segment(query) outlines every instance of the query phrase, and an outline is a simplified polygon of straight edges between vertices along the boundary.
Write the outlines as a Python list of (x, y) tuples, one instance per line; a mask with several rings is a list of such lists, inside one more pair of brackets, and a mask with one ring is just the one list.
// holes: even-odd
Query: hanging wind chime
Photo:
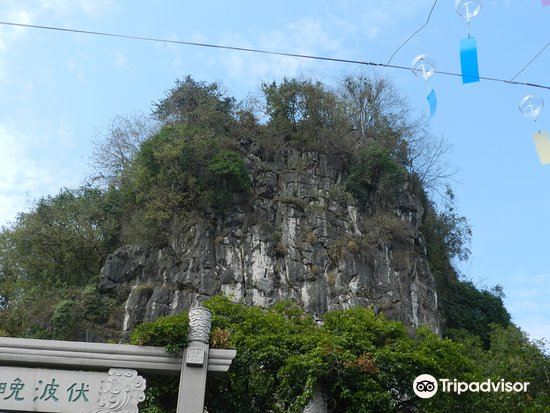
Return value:
[(478, 82), (479, 78), (478, 56), (477, 49), (477, 42), (470, 32), (470, 21), (479, 14), (482, 4), (482, 0), (455, 0), (455, 9), (458, 14), (465, 19), (467, 27), (467, 37), (460, 40), (460, 55), (462, 80), (464, 84)]
[(519, 111), (525, 116), (532, 119), (535, 123), (536, 131), (533, 136), (533, 138), (538, 155), (542, 164), (550, 164), (550, 136), (547, 131), (542, 131), (539, 126), (538, 122), (538, 118), (541, 114), (545, 103), (541, 97), (534, 95), (527, 95), (519, 102)]
[(430, 88), (429, 82), (429, 78), (435, 73), (435, 61), (430, 57), (424, 54), (420, 54), (413, 61), (411, 67), (412, 72), (417, 76), (422, 77), (426, 85), (427, 92), (428, 94), (426, 98), (428, 102), (430, 110), (430, 118), (434, 116), (437, 106), (437, 98), (434, 89)]

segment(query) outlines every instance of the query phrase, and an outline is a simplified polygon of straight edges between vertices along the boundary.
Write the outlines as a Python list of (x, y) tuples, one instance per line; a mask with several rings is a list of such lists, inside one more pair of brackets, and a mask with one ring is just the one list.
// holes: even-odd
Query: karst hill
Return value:
[[(469, 256), (470, 225), (453, 207), (453, 192), (446, 184), (452, 169), (445, 164), (446, 143), (431, 135), (423, 119), (416, 121), (387, 80), (359, 76), (347, 78), (334, 87), (304, 79), (262, 84), (260, 95), (239, 103), (216, 85), (185, 78), (154, 105), (152, 116), (117, 117), (99, 138), (93, 158), (96, 172), (82, 187), (42, 198), (0, 231), (0, 334), (4, 336), (103, 342), (110, 341), (159, 346), (175, 352), (187, 344), (188, 308), (201, 303), (212, 311), (211, 347), (238, 350), (228, 375), (208, 379), (206, 407), (209, 412), (362, 412), (539, 411), (548, 405), (548, 358), (542, 342), (533, 342), (512, 323), (503, 303), (502, 288), (479, 289), (456, 271), (453, 265)], [(444, 394), (425, 400), (414, 396), (410, 387), (417, 376), (425, 373), (467, 381), (505, 380), (530, 382), (529, 392)], [(139, 408), (148, 413), (174, 412), (178, 381), (148, 377), (146, 402)]]
[[(505, 324), (510, 320), (498, 293), (478, 290), (457, 278), (451, 260), (467, 257), (470, 231), (466, 221), (452, 209), (452, 191), (444, 186), (449, 171), (443, 160), (446, 144), (431, 135), (422, 120), (414, 120), (395, 90), (385, 79), (349, 77), (333, 88), (307, 79), (262, 84), (261, 96), (239, 103), (216, 84), (200, 83), (188, 77), (175, 85), (153, 108), (153, 117), (118, 118), (99, 141), (94, 158), (98, 174), (88, 185), (40, 200), (32, 212), (20, 215), (17, 221), (3, 232), (2, 265), (5, 307), (3, 328), (9, 333), (95, 340), (125, 337), (137, 324), (180, 312), (215, 295), (222, 295), (246, 304), (267, 307), (281, 300), (290, 300), (320, 319), (326, 311), (360, 306), (369, 307), (412, 328), (424, 325), (441, 335), (456, 329), (467, 329), (485, 338), (490, 322)], [(444, 194), (437, 208), (430, 195)]]
[(438, 214), (427, 193), (430, 188), (441, 191), (447, 170), (440, 157), (445, 145), (431, 135), (420, 122), (411, 120), (404, 104), (386, 80), (348, 77), (337, 90), (311, 81), (291, 81), (262, 85), (263, 102), (247, 107), (224, 94), (216, 84), (198, 83), (189, 78), (177, 84), (154, 109), (161, 126), (157, 133), (143, 141), (125, 165), (119, 165), (109, 185), (123, 194), (121, 225), (123, 245), (107, 256), (100, 275), (99, 291), (125, 297), (122, 331), (128, 333), (139, 323), (181, 311), (220, 293), (248, 305), (269, 306), (280, 300), (291, 300), (318, 317), (328, 310), (366, 306), (413, 327), (424, 325), (441, 334), (449, 322), (452, 288), (473, 292), (469, 285), (460, 285), (449, 262), (455, 256), (467, 254), (468, 226), (450, 207)]

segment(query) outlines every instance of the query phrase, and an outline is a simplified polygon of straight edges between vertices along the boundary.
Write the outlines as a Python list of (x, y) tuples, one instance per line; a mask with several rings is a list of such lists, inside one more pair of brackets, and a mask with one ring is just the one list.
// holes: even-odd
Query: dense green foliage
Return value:
[(357, 159), (351, 167), (346, 183), (347, 190), (352, 193), (359, 203), (362, 208), (370, 204), (380, 203), (380, 196), (387, 198), (392, 199), (406, 181), (406, 174), (405, 170), (397, 161), (393, 159), (390, 153), (377, 144), (371, 144), (359, 152)]
[[(288, 148), (325, 153), (337, 158), (350, 171), (348, 186), (362, 204), (369, 196), (390, 199), (408, 177), (405, 171), (407, 139), (408, 130), (400, 116), (381, 107), (381, 95), (390, 88), (387, 83), (360, 78), (348, 78), (345, 84), (348, 91), (354, 88), (354, 99), (331, 89), (322, 83), (305, 80), (284, 80), (280, 83), (263, 84), (262, 91), (265, 102), (260, 111), (237, 104), (235, 99), (226, 96), (218, 85), (197, 82), (189, 77), (179, 82), (156, 106), (155, 113), (161, 123), (160, 131), (139, 144), (139, 149), (122, 156), (107, 152), (104, 157), (99, 156), (102, 165), (118, 165), (111, 173), (111, 189), (123, 210), (121, 226), (125, 242), (145, 242), (164, 243), (170, 231), (170, 225), (174, 218), (185, 219), (186, 214), (200, 214), (208, 218), (222, 215), (236, 206), (246, 206), (250, 187), (250, 179), (245, 157), (251, 146), (256, 154), (269, 159), (276, 151)], [(370, 110), (373, 119), (359, 128), (354, 122), (355, 116)], [(122, 147), (134, 147), (131, 142), (124, 141)], [(367, 91), (359, 98), (356, 94), (362, 90)], [(390, 103), (390, 98), (386, 96), (383, 102)]]
[[(421, 327), (411, 338), (401, 323), (390, 321), (366, 308), (356, 308), (325, 313), (322, 325), (316, 324), (312, 317), (291, 303), (281, 302), (267, 310), (230, 302), (227, 298), (216, 297), (204, 303), (213, 313), (211, 345), (217, 348), (237, 348), (237, 356), (227, 376), (215, 378), (208, 382), (207, 408), (210, 413), (223, 412), (301, 412), (318, 384), (327, 392), (330, 412), (384, 412), (407, 411), (415, 407), (424, 412), (501, 412), (540, 411), (550, 400), (550, 383), (546, 375), (550, 368), (550, 360), (515, 327), (491, 327), (489, 351), (484, 349), (476, 338), (466, 335), (460, 342), (441, 338)], [(467, 381), (499, 380), (503, 378), (512, 381), (520, 380), (533, 382), (528, 393), (468, 393), (457, 395), (438, 393), (433, 399), (423, 400), (415, 397), (411, 390), (414, 377), (425, 373), (441, 378), (454, 378)], [(174, 347), (185, 343), (182, 333), (187, 327), (185, 316), (164, 318), (138, 327), (131, 336), (135, 343)], [(173, 383), (154, 383), (147, 412), (171, 412), (177, 386)]]
[(477, 289), (470, 281), (450, 280), (446, 284), (441, 283), (440, 289), (443, 293), (440, 297), (442, 301), (442, 315), (446, 323), (447, 335), (452, 336), (456, 335), (458, 330), (465, 330), (481, 338), (485, 345), (489, 344), (490, 325), (495, 324), (505, 327), (510, 325), (510, 316), (504, 307), (501, 296), (500, 297), (492, 291), (481, 289)]
[(134, 344), (143, 345), (150, 345), (168, 348), (170, 353), (174, 353), (181, 347), (187, 343), (187, 336), (189, 325), (189, 318), (187, 313), (182, 313), (177, 315), (169, 316), (161, 318), (153, 323), (145, 323), (137, 326), (133, 331), (131, 336), (131, 340)]
[(160, 132), (143, 143), (133, 163), (127, 172), (120, 191), (127, 194), (130, 201), (127, 209), (132, 211), (133, 226), (142, 239), (152, 238), (154, 233), (161, 233), (168, 228), (173, 217), (194, 211), (205, 212), (211, 209), (221, 213), (238, 201), (242, 201), (251, 185), (242, 154), (226, 149), (231, 146), (224, 137), (214, 135), (208, 129), (182, 124), (164, 126)]
[(109, 213), (103, 194), (98, 190), (85, 187), (75, 191), (63, 190), (57, 196), (41, 199), (36, 205), (33, 212), (20, 214), (15, 225), (2, 232), (2, 275), (7, 278), (21, 278), (34, 283), (49, 286), (56, 286), (64, 284), (83, 285), (92, 277), (97, 275), (100, 267), (116, 237), (116, 218)]
[(117, 299), (99, 295), (96, 290), (99, 271), (107, 255), (116, 244), (118, 227), (116, 215), (108, 197), (99, 190), (84, 187), (74, 191), (63, 190), (57, 196), (43, 198), (35, 206), (33, 211), (20, 214), (15, 223), (0, 232), (0, 295), (2, 299), (2, 309), (0, 313), (1, 327), (4, 334), (46, 338), (70, 338), (77, 334), (99, 334), (107, 329)]
[[(328, 87), (319, 82), (315, 82), (285, 79), (280, 83), (264, 84), (262, 90), (265, 97), (265, 113), (268, 117), (269, 121), (265, 132), (264, 143), (269, 146), (281, 146), (285, 144), (290, 144), (301, 149), (328, 152), (333, 154), (346, 153), (352, 149), (351, 137), (349, 131), (351, 127), (350, 121), (345, 115), (343, 103)], [(338, 139), (333, 138), (338, 135)]]
[(166, 98), (155, 104), (155, 114), (163, 124), (186, 124), (192, 126), (198, 126), (212, 130), (218, 133), (227, 133), (233, 126), (234, 122), (234, 115), (236, 111), (236, 103), (234, 98), (226, 96), (217, 83), (208, 84), (204, 82), (197, 82), (188, 75), (183, 81), (177, 80), (175, 87), (168, 91)]

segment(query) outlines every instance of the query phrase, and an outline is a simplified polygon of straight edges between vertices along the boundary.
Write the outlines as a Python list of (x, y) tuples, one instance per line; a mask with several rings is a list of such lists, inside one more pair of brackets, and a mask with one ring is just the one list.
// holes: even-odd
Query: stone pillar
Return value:
[(188, 338), (189, 342), (188, 347), (184, 350), (180, 380), (177, 407), (177, 413), (204, 413), (204, 404), (208, 362), (209, 340), (211, 325), (211, 314), (208, 309), (201, 307), (194, 307), (189, 312), (189, 331)]

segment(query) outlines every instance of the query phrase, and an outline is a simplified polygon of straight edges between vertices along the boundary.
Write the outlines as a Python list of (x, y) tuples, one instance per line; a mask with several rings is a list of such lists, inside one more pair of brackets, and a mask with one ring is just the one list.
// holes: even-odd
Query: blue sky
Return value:
[[(239, 99), (257, 91), (261, 81), (304, 75), (334, 84), (346, 74), (361, 73), (366, 69), (348, 65), (232, 52), (17, 28), (0, 27), (0, 223), (7, 223), (39, 196), (55, 193), (61, 187), (79, 185), (90, 173), (89, 160), (93, 138), (114, 116), (149, 110), (152, 102), (160, 99), (175, 80), (189, 74), (199, 80), (219, 81)], [(440, 101), (438, 111), (431, 123), (434, 134), (444, 135), (453, 147), (448, 160), (460, 169), (454, 183), (459, 211), (468, 217), (474, 230), (471, 260), (461, 266), (463, 272), (480, 286), (503, 285), (514, 321), (535, 338), (550, 337), (550, 282), (549, 247), (550, 166), (540, 166), (532, 141), (533, 124), (519, 113), (517, 103), (527, 92), (541, 95), (550, 105), (550, 92), (489, 82), (462, 85), (459, 79), (435, 75), (431, 81)], [(48, 0), (0, 1), (0, 20), (250, 47), (385, 62), (397, 46), (424, 21), (433, 0), (317, 0), (264, 2), (256, 1), (176, 1)], [(539, 0), (485, 0), (482, 12), (472, 23), (472, 33), (478, 41), (481, 75), (511, 78), (548, 40), (550, 7), (543, 8)], [(439, 0), (430, 25), (395, 57), (393, 63), (408, 66), (416, 54), (426, 53), (434, 57), (440, 70), (459, 71), (458, 43), (465, 34), (465, 23), (455, 14), (452, 0)], [(424, 84), (407, 71), (372, 72), (390, 77), (417, 114), (426, 110)], [(526, 81), (549, 83), (550, 49), (525, 72)], [(550, 129), (548, 112), (541, 117), (541, 127)]]

